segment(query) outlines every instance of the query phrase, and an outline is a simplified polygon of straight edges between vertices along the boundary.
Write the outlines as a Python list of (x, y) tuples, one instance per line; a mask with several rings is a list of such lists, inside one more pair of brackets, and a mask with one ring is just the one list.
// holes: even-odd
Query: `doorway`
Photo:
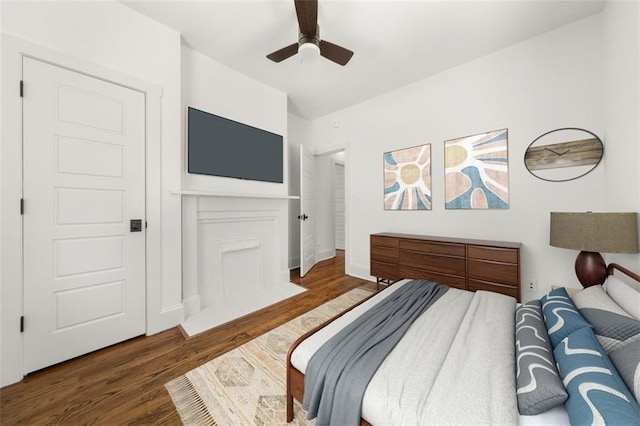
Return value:
[(340, 263), (346, 267), (348, 259), (348, 199), (347, 195), (348, 190), (347, 169), (347, 154), (345, 148), (325, 152), (316, 152), (314, 166), (316, 178), (316, 183), (314, 188), (315, 212), (316, 256), (318, 261), (335, 258), (337, 250), (342, 251), (341, 256), (345, 261)]

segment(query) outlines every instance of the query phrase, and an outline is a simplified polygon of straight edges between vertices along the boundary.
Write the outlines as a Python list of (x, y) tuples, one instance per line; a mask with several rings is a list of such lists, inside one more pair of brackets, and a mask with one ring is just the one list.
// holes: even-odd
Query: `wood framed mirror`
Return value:
[(524, 159), (525, 166), (530, 173), (540, 179), (548, 181), (559, 182), (573, 180), (583, 176), (595, 169), (602, 159), (604, 151), (603, 143), (597, 135), (585, 129), (569, 127), (549, 131), (541, 135), (530, 144), (525, 152)]

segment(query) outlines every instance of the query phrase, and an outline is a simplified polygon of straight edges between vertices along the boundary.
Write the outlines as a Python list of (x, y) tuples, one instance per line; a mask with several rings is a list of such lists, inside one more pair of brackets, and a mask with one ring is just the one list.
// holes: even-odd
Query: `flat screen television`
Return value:
[(193, 108), (188, 106), (187, 119), (187, 168), (189, 173), (279, 183), (283, 183), (283, 137), (279, 135)]

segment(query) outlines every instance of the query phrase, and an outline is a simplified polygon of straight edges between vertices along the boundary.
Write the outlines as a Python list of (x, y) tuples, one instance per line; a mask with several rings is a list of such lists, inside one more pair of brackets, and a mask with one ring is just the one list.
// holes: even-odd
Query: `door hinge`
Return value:
[(21, 333), (24, 332), (24, 316), (21, 316), (20, 319), (20, 331)]
[(22, 197), (20, 200), (20, 214), (23, 215), (24, 215), (24, 200)]
[(145, 221), (145, 229), (148, 228), (148, 223), (149, 222)]
[(24, 97), (24, 82), (22, 79), (20, 82), (20, 97)]

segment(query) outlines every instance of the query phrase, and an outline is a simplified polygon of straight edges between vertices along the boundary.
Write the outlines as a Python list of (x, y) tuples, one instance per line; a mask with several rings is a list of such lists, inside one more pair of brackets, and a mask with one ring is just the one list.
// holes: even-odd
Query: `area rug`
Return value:
[[(298, 337), (340, 312), (371, 295), (370, 291), (363, 289), (354, 289), (215, 359), (166, 384), (167, 389), (184, 424), (189, 425), (286, 425), (286, 357), (289, 348)], [(314, 425), (314, 421), (308, 421), (300, 405), (296, 402), (293, 425)]]

